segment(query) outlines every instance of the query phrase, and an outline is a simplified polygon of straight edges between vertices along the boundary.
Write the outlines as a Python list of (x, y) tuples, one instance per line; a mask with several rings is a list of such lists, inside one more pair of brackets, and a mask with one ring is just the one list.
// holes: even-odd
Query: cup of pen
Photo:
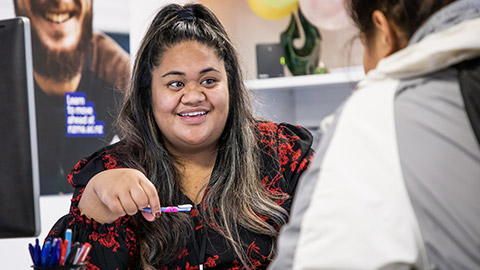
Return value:
[(65, 235), (65, 240), (58, 238), (52, 239), (48, 237), (42, 247), (39, 242), (38, 237), (35, 242), (35, 245), (29, 244), (29, 250), (33, 263), (32, 268), (37, 269), (51, 270), (56, 269), (64, 269), (68, 270), (70, 269), (77, 270), (86, 269), (88, 257), (87, 257), (92, 246), (88, 242), (82, 244), (76, 241), (73, 245), (69, 245), (72, 241), (72, 233), (71, 229), (67, 229)]

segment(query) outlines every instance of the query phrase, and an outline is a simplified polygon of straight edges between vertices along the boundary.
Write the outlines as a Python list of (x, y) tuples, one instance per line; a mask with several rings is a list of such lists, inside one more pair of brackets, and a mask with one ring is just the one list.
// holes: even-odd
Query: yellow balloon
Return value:
[(264, 3), (263, 1), (259, 0), (248, 0), (251, 9), (259, 16), (266, 19), (274, 20), (282, 18), (289, 15), (290, 14), (297, 8), (298, 4), (298, 2), (294, 2), (294, 3), (288, 6), (282, 8), (278, 8), (270, 6)]
[(260, 0), (264, 3), (269, 6), (277, 8), (283, 8), (289, 6), (294, 3), (299, 1), (297, 0)]

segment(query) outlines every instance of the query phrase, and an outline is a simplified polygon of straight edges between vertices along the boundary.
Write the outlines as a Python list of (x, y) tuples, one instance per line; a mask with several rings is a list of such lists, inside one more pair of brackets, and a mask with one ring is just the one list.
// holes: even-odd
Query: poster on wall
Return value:
[(116, 41), (107, 35), (93, 30), (93, 15), (92, 0), (72, 1), (61, 1), (12, 0), (14, 3), (15, 15), (28, 17), (31, 21), (37, 128), (39, 153), (40, 181), (41, 194), (71, 193), (73, 189), (67, 181), (67, 176), (78, 161), (119, 138), (114, 124), (122, 98), (122, 92), (127, 84), (129, 72), (129, 55)]

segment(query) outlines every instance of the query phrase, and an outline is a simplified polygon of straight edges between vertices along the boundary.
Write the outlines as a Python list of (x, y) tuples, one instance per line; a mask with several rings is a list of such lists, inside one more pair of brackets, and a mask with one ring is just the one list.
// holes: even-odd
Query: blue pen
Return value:
[(69, 227), (68, 229), (66, 229), (65, 235), (65, 239), (63, 240), (68, 240), (67, 251), (66, 250), (65, 258), (67, 258), (70, 252), (70, 249), (72, 241), (72, 231)]
[(60, 237), (57, 244), (56, 253), (56, 260), (54, 264), (55, 265), (59, 265), (61, 254), (61, 246), (62, 240)]
[(56, 237), (53, 241), (53, 242), (50, 253), (50, 257), (48, 262), (48, 266), (51, 266), (56, 265), (56, 255), (57, 245), (59, 241)]
[[(191, 211), (192, 205), (190, 204), (186, 204), (182, 205), (174, 206), (161, 207), (161, 212), (187, 212)], [(142, 209), (142, 211), (152, 213), (151, 207), (146, 207)]]
[(45, 244), (45, 247), (47, 251), (46, 250), (47, 257), (46, 255), (46, 260), (45, 265), (48, 266), (49, 266), (51, 255), (52, 247), (52, 243), (50, 239), (49, 238)]
[(53, 242), (52, 242), (51, 238), (47, 238), (47, 256), (46, 265), (49, 266), (49, 264), (52, 252), (53, 247), (52, 246)]
[(41, 251), (41, 266), (47, 266), (49, 254), (50, 253), (51, 243), (50, 241), (46, 241)]
[(29, 244), (29, 250), (34, 266), (37, 266), (36, 257), (35, 250), (34, 246), (30, 243)]
[(40, 239), (36, 238), (35, 249), (35, 258), (37, 266), (39, 266), (41, 263), (41, 249), (39, 244), (39, 240)]

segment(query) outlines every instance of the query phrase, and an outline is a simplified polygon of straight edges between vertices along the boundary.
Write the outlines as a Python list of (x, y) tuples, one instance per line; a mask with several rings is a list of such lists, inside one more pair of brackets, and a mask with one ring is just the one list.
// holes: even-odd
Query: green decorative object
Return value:
[(295, 48), (293, 43), (294, 39), (300, 38), (300, 34), (297, 21), (294, 13), (292, 13), (290, 22), (286, 30), (281, 33), (281, 43), (284, 47), (285, 61), (286, 65), (293, 75), (305, 75), (319, 73), (324, 73), (326, 72), (321, 72), (317, 69), (320, 59), (320, 48), (321, 36), (317, 28), (308, 22), (306, 18), (303, 15), (300, 9), (298, 9), (298, 17), (300, 24), (305, 34), (305, 41), (303, 47), (299, 49)]

